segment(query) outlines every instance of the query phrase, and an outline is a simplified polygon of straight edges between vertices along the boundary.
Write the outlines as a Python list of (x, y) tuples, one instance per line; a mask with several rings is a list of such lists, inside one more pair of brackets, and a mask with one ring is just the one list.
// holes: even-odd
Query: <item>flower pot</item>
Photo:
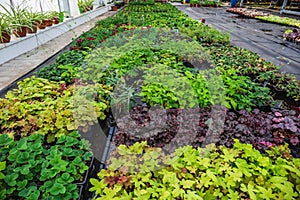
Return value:
[(33, 34), (37, 32), (37, 25), (32, 25), (32, 27), (28, 28), (27, 29), (27, 33), (29, 34)]
[(17, 37), (25, 37), (27, 33), (27, 27), (23, 26), (24, 27), (21, 27), (17, 29), (13, 30), (13, 34)]
[(2, 37), (0, 39), (0, 43), (9, 43), (11, 39), (11, 37), (9, 33), (3, 32), (1, 33)]
[(118, 7), (117, 9), (117, 6), (111, 6), (111, 10), (113, 11), (117, 11)]
[(45, 24), (44, 20), (41, 22), (35, 22), (35, 23), (39, 29), (45, 29), (46, 27), (46, 22)]
[(46, 26), (49, 27), (53, 25), (53, 21), (50, 19), (51, 20), (46, 20)]
[(55, 17), (52, 19), (53, 23), (54, 24), (58, 24), (60, 21), (60, 19), (56, 17)]

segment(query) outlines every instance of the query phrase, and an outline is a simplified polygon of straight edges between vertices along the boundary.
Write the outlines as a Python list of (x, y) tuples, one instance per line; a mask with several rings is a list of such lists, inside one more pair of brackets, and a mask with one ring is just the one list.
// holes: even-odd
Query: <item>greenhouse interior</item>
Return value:
[(0, 200), (146, 200), (150, 199), (167, 200), (300, 200), (300, 0), (110, 0), (0, 0)]

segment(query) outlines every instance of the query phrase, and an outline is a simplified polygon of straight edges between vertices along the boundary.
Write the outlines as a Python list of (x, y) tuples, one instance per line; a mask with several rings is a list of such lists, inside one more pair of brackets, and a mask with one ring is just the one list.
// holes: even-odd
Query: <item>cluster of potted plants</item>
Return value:
[(78, 5), (80, 12), (81, 13), (82, 13), (93, 10), (93, 2), (95, 1), (91, 0), (80, 0), (78, 1)]
[(252, 10), (245, 8), (229, 8), (225, 10), (228, 12), (229, 12), (241, 15), (247, 17), (254, 18), (258, 16), (267, 16), (270, 14), (264, 13), (261, 11), (259, 11), (251, 9)]
[(60, 22), (60, 13), (56, 12), (43, 13), (39, 13), (33, 12), (28, 9), (18, 6), (12, 7), (14, 6), (7, 7), (3, 5), (0, 5), (4, 10), (4, 11), (0, 13), (1, 18), (0, 21), (0, 43), (9, 43), (11, 39), (12, 34), (18, 37), (24, 37), (28, 34), (36, 33), (38, 29), (44, 29), (47, 27), (51, 26)]
[[(140, 4), (134, 1), (114, 16), (98, 22), (94, 28), (73, 40), (70, 50), (62, 53), (54, 63), (36, 72), (37, 77), (32, 77), (20, 82), (18, 88), (7, 93), (6, 97), (0, 100), (0, 132), (10, 137), (2, 136), (4, 152), (11, 155), (0, 160), (0, 180), (6, 188), (4, 197), (26, 197), (34, 199), (38, 196), (53, 198), (73, 199), (78, 196), (79, 187), (73, 186), (84, 170), (71, 174), (71, 164), (77, 164), (87, 170), (87, 162), (90, 155), (76, 132), (77, 128), (84, 134), (90, 126), (106, 119), (115, 117), (112, 126), (117, 126), (118, 130), (112, 139), (118, 148), (109, 156), (108, 169), (100, 170), (98, 177), (89, 180), (92, 186), (89, 190), (95, 193), (95, 199), (111, 199), (115, 198), (130, 199), (263, 199), (298, 199), (300, 195), (299, 183), (300, 151), (300, 88), (299, 81), (290, 75), (279, 72), (279, 68), (250, 51), (230, 45), (228, 34), (223, 33), (188, 17), (170, 4)], [(35, 172), (36, 178), (32, 179), (32, 171), (27, 167), (34, 162), (13, 162), (17, 154), (25, 155), (28, 145), (34, 150), (38, 162), (34, 169), (42, 165), (42, 173)], [(215, 133), (219, 136), (210, 138), (216, 145), (206, 146), (205, 142), (211, 132)], [(217, 132), (213, 129), (218, 122), (214, 118), (223, 119), (224, 124)], [(8, 174), (15, 165), (22, 166), (15, 172), (18, 176)], [(87, 156), (73, 159), (79, 149)], [(278, 99), (286, 103), (281, 108), (278, 104)], [(138, 79), (143, 82), (135, 85), (131, 82)], [(64, 167), (58, 168), (51, 165), (58, 163)], [(170, 150), (170, 155), (163, 154)]]
[(300, 28), (300, 20), (298, 20), (294, 18), (278, 16), (272, 15), (268, 15), (270, 16), (257, 16), (256, 18), (261, 20), (274, 23), (279, 24), (291, 26)]
[(229, 8), (225, 11), (241, 15), (247, 17), (253, 18), (268, 22), (285, 25), (296, 27), (300, 28), (300, 21), (294, 18), (278, 16), (262, 12), (263, 11), (258, 11), (254, 9), (240, 8)]
[(213, 1), (205, 0), (206, 1), (202, 0), (191, 0), (190, 3), (190, 7), (217, 7), (221, 6), (221, 1), (211, 0)]
[(289, 30), (285, 31), (284, 35), (282, 36), (288, 41), (294, 42), (296, 43), (300, 43), (300, 31), (296, 29), (292, 29), (294, 30)]

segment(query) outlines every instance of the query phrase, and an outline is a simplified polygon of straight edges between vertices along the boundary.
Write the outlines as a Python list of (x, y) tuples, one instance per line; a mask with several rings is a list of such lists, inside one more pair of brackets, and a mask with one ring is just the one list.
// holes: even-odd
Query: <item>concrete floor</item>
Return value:
[(83, 24), (68, 32), (63, 34), (62, 35), (31, 51), (18, 57), (7, 62), (1, 65), (0, 66), (0, 93), (7, 89), (17, 80), (30, 72), (35, 69), (40, 65), (50, 58), (54, 56), (72, 42), (72, 38), (78, 37), (81, 34), (89, 30), (94, 26), (97, 21), (102, 20), (110, 16), (114, 15), (117, 11), (110, 11), (93, 19), (88, 22)]
[(206, 24), (219, 30), (229, 32), (231, 35), (231, 44), (237, 46), (245, 48), (259, 54), (259, 55), (267, 60), (272, 62), (276, 65), (281, 66), (281, 71), (283, 72), (295, 74), (300, 81), (300, 46), (291, 42), (284, 41), (282, 36), (285, 30), (293, 28), (286, 26), (264, 22), (259, 20), (239, 17), (238, 15), (226, 12), (226, 7), (217, 8), (191, 7), (188, 5), (176, 4), (176, 7), (180, 10), (188, 14), (192, 18), (196, 20), (206, 19)]

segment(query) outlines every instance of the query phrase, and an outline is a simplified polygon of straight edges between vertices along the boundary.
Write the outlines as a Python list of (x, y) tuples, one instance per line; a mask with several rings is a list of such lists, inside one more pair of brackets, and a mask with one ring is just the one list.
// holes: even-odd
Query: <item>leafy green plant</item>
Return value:
[(262, 87), (255, 83), (250, 80), (249, 77), (243, 76), (237, 76), (235, 70), (227, 70), (222, 73), (222, 77), (225, 89), (227, 102), (226, 107), (240, 110), (243, 109), (250, 111), (251, 107), (268, 105), (272, 105), (272, 98), (270, 94), (270, 90), (268, 88)]
[(245, 49), (237, 47), (228, 47), (230, 46), (222, 47), (214, 47), (210, 46), (205, 48), (216, 66), (221, 69), (228, 70), (234, 69), (239, 74), (243, 76), (248, 76), (253, 82), (257, 83), (262, 86), (266, 86), (270, 88), (273, 92), (277, 92), (273, 89), (280, 90), (286, 92), (286, 96), (291, 98), (295, 101), (298, 101), (299, 99), (300, 90), (299, 83), (295, 76), (279, 72), (279, 67), (270, 62), (268, 62), (261, 58), (257, 54)]
[[(19, 83), (19, 88), (7, 93), (6, 98), (0, 100), (1, 109), (0, 118), (0, 129), (2, 133), (6, 133), (15, 138), (15, 139), (19, 139), (37, 132), (47, 136), (47, 141), (51, 142), (61, 135), (67, 134), (75, 130), (79, 127), (89, 127), (89, 125), (96, 123), (98, 117), (103, 120), (106, 116), (104, 113), (108, 108), (106, 99), (109, 92), (110, 88), (99, 85), (93, 86), (78, 85), (75, 91), (75, 86), (68, 87), (63, 83), (51, 82), (45, 79), (30, 77)], [(90, 116), (94, 112), (88, 113), (85, 112), (81, 113), (80, 108), (84, 110), (85, 106), (90, 106), (91, 103), (92, 105), (89, 110), (95, 111), (97, 114)], [(87, 104), (76, 104), (78, 95), (74, 100), (74, 94), (80, 94), (80, 98), (84, 100)], [(77, 124), (74, 118), (74, 114), (78, 113), (83, 118)], [(95, 93), (88, 93), (90, 87), (94, 87)], [(90, 94), (96, 94), (93, 98), (89, 97)], [(81, 91), (81, 93), (76, 93), (77, 91)]]
[(229, 40), (230, 38), (228, 33), (221, 33), (217, 30), (205, 25), (199, 23), (192, 26), (185, 27), (183, 26), (179, 27), (180, 32), (182, 32), (195, 39), (199, 42), (205, 45), (219, 44), (223, 44), (227, 45), (229, 44)]
[(59, 199), (59, 198), (70, 199), (78, 198), (78, 191), (76, 182), (82, 181), (84, 175), (88, 167), (87, 165), (90, 160), (92, 155), (84, 142), (80, 140), (80, 135), (76, 132), (75, 132), (67, 136), (60, 137), (55, 144), (49, 147), (44, 143), (45, 137), (39, 134), (35, 134), (28, 137), (23, 138), (19, 141), (15, 142), (13, 139), (9, 138), (7, 134), (2, 134), (0, 137), (0, 145), (2, 150), (1, 159), (1, 163), (6, 161), (6, 167), (3, 172), (5, 176), (4, 179), (0, 179), (2, 189), (1, 192), (1, 196), (4, 199)]
[(47, 79), (51, 81), (64, 81), (68, 84), (70, 84), (74, 82), (74, 81), (77, 77), (78, 71), (84, 64), (84, 59), (86, 55), (88, 55), (89, 51), (87, 47), (86, 50), (78, 51), (68, 51), (61, 54), (59, 56), (55, 61), (54, 63), (44, 67), (35, 72), (35, 75), (41, 78), (43, 78)]
[(78, 2), (78, 6), (81, 14), (82, 13), (89, 11), (93, 9), (93, 2), (95, 1), (91, 0), (79, 0)]
[(26, 14), (27, 9), (22, 7), (21, 5), (12, 6), (9, 4), (8, 4), (5, 6), (1, 4), (0, 3), (0, 7), (5, 11), (1, 14), (7, 17), (6, 18), (12, 23), (10, 25), (11, 29), (18, 30), (19, 30), (23, 27), (29, 27), (28, 25), (31, 23)]
[(7, 16), (6, 16), (2, 13), (0, 13), (0, 43), (1, 43), (7, 40), (10, 40), (11, 22)]
[(187, 77), (173, 69), (165, 65), (159, 64), (146, 69), (145, 70), (145, 75), (143, 76), (144, 80), (144, 84), (141, 88), (141, 92), (139, 95), (143, 97), (143, 101), (147, 102), (149, 106), (160, 105), (166, 108), (189, 108), (196, 107), (198, 103), (194, 91), (187, 78)]
[(233, 149), (222, 146), (218, 150), (214, 145), (203, 148), (195, 149), (189, 146), (181, 147), (176, 150), (173, 154), (165, 156), (160, 148), (151, 148), (144, 142), (135, 144), (129, 147), (121, 145), (112, 154), (109, 165), (108, 170), (101, 170), (98, 174), (100, 180), (94, 179), (90, 179), (93, 186), (90, 190), (96, 192), (95, 199), (111, 199), (115, 198), (130, 199), (156, 199), (160, 198), (167, 199), (296, 199), (300, 196), (299, 179), (299, 169), (300, 159), (290, 158), (286, 148), (276, 147), (272, 149), (266, 154), (262, 154), (250, 145), (236, 141)]
[[(6, 161), (0, 162), (0, 184), (5, 177), (5, 174), (3, 174), (4, 169), (5, 171), (6, 166), (6, 162), (4, 162)], [(5, 192), (6, 192), (5, 188), (1, 183), (0, 190), (0, 198), (3, 199), (5, 198)]]

